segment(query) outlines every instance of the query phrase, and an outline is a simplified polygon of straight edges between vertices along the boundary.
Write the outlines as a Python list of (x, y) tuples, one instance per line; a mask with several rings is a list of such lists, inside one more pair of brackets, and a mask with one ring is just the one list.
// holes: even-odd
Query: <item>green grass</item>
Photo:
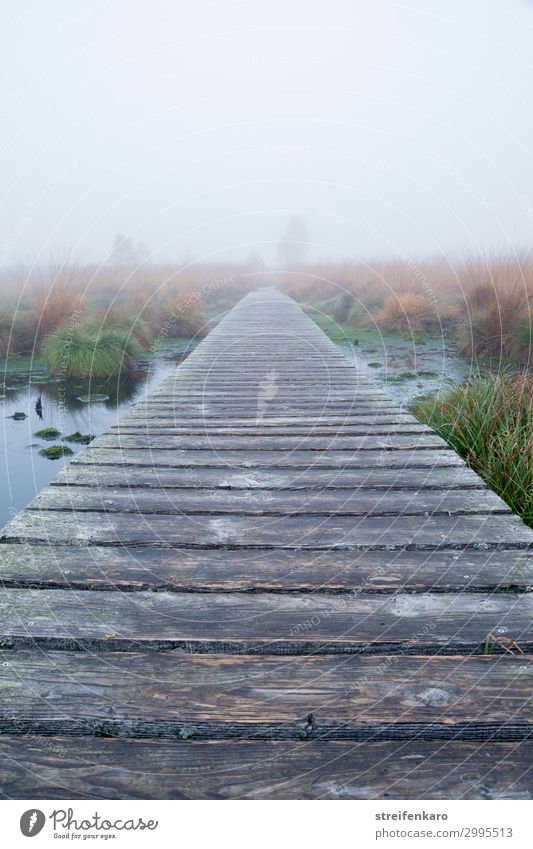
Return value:
[(44, 428), (34, 433), (34, 435), (39, 438), (52, 441), (61, 435), (59, 430), (53, 427), (47, 427), (49, 428)]
[(355, 345), (369, 343), (380, 344), (382, 334), (374, 328), (360, 327), (356, 327), (343, 322), (337, 321), (330, 317), (319, 312), (312, 308), (308, 307), (304, 310), (309, 316), (323, 331), (333, 342), (348, 343)]
[(84, 377), (108, 377), (130, 370), (138, 361), (142, 355), (142, 348), (133, 334), (113, 324), (98, 326), (92, 321), (74, 327), (64, 326), (58, 328), (46, 338), (43, 347), (43, 355), (50, 371), (53, 375)]
[(73, 451), (68, 446), (62, 445), (55, 445), (40, 450), (39, 453), (42, 456), (52, 460), (61, 458), (63, 456), (73, 455)]
[(84, 444), (85, 445), (89, 444), (95, 437), (93, 434), (82, 434), (78, 431), (77, 431), (65, 437), (65, 440), (72, 443)]
[(452, 446), (485, 481), (489, 487), (499, 494), (528, 525), (533, 526), (533, 379), (525, 375), (477, 376), (466, 384), (437, 399), (428, 398), (420, 399), (410, 408), (419, 420), (429, 425)]

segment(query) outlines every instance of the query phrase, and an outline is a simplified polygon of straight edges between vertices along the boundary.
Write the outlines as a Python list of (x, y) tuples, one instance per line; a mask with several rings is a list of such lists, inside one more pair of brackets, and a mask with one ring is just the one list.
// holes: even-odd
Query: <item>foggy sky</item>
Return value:
[(533, 4), (521, 0), (295, 0), (177, 0), (3, 0), (0, 24), (0, 135), (1, 157), (0, 258), (4, 265), (29, 259), (43, 261), (67, 248), (83, 261), (105, 260), (117, 231), (148, 244), (156, 260), (179, 260), (186, 252), (213, 261), (247, 255), (253, 248), (272, 263), (278, 238), (292, 212), (306, 217), (315, 257), (347, 258), (485, 251), (529, 246), (533, 240)]

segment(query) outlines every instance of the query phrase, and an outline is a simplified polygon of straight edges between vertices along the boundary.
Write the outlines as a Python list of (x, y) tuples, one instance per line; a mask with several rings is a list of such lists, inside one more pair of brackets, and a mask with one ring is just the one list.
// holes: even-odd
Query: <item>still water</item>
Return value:
[[(136, 371), (118, 379), (96, 381), (79, 379), (50, 378), (42, 366), (15, 360), (8, 372), (2, 372), (0, 379), (0, 412), (2, 427), (2, 437), (0, 445), (0, 527), (29, 503), (58, 473), (62, 467), (72, 459), (73, 455), (54, 460), (39, 455), (40, 449), (63, 443), (61, 437), (48, 441), (36, 437), (35, 433), (44, 428), (53, 427), (59, 429), (63, 438), (76, 432), (98, 436), (107, 431), (128, 408), (154, 389), (157, 384), (172, 372), (190, 351), (184, 346), (188, 343), (181, 341), (140, 363)], [(64, 442), (75, 453), (85, 449), (84, 445)], [(24, 413), (26, 418), (17, 421), (13, 418), (14, 413)]]

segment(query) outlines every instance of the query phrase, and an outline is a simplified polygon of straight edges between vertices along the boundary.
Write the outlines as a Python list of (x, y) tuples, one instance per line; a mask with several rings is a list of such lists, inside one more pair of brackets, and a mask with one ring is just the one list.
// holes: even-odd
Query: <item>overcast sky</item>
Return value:
[(276, 243), (289, 215), (297, 211), (307, 219), (314, 256), (360, 257), (489, 251), (531, 245), (533, 232), (533, 5), (525, 0), (353, 0), (83, 0), (2, 0), (0, 123), (1, 168), (0, 255), (3, 263), (40, 259), (69, 249), (82, 260), (104, 260), (118, 231), (148, 244), (156, 259), (181, 259), (187, 251), (199, 258), (220, 260), (257, 251), (268, 261), (274, 260)]

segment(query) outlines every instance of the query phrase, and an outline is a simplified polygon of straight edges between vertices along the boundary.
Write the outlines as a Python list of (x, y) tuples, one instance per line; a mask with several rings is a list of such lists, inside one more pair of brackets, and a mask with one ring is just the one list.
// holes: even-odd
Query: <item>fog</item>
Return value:
[(117, 232), (147, 244), (155, 261), (179, 260), (187, 255), (214, 261), (243, 257), (255, 249), (269, 264), (275, 263), (277, 241), (292, 213), (304, 216), (310, 235), (310, 258), (427, 255), (516, 249), (530, 244), (533, 231), (533, 151), (532, 82), (533, 4), (517, 0), (413, 0), (247, 1), (96, 0), (92, 2), (3, 0), (1, 32), (1, 184), (0, 255), (3, 266), (29, 260), (41, 262), (66, 249), (83, 261), (105, 261)]

